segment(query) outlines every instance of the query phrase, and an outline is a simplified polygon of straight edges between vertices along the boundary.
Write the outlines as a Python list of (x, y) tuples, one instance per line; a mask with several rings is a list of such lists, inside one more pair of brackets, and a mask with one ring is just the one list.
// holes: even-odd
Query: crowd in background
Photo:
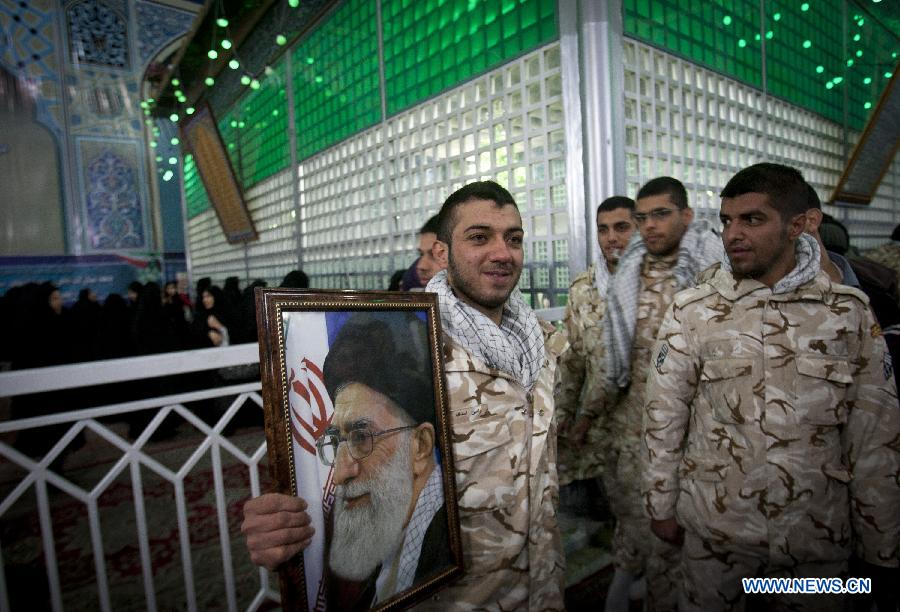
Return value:
[[(101, 303), (91, 288), (82, 289), (76, 302), (71, 307), (65, 308), (59, 289), (51, 283), (31, 283), (11, 288), (0, 300), (0, 319), (5, 340), (1, 345), (0, 360), (11, 364), (13, 370), (152, 354), (257, 341), (254, 289), (267, 283), (257, 279), (241, 291), (238, 277), (228, 277), (223, 288), (213, 284), (208, 277), (197, 282), (195, 301), (172, 280), (161, 287), (157, 282), (133, 282), (128, 286), (126, 296), (111, 292)], [(306, 287), (309, 280), (301, 270), (286, 275), (283, 286)]]

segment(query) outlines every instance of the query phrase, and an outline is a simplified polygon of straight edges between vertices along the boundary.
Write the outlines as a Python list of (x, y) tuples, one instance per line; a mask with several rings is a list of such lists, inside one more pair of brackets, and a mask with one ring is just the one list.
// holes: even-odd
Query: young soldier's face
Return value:
[(442, 267), (434, 255), (432, 248), (436, 239), (436, 234), (433, 232), (426, 232), (419, 235), (417, 249), (419, 253), (419, 259), (416, 265), (416, 270), (423, 285), (427, 283)]
[(682, 237), (693, 218), (693, 212), (690, 208), (680, 209), (672, 202), (669, 194), (660, 194), (641, 198), (636, 201), (634, 215), (635, 221), (649, 253), (653, 255), (661, 256), (668, 255), (677, 251)]
[(750, 192), (733, 198), (723, 198), (720, 213), (720, 219), (723, 225), (722, 237), (724, 246), (733, 270), (736, 276), (755, 279), (771, 287), (795, 266), (794, 242), (805, 229), (806, 221), (804, 215), (798, 215), (786, 222), (777, 209), (770, 205), (768, 195)]
[(518, 210), (512, 205), (497, 206), (492, 200), (473, 200), (458, 206), (455, 212), (455, 223), (449, 248), (449, 282), (460, 299), (489, 316), (490, 312), (502, 307), (517, 283), (523, 266), (523, 231)]
[(622, 252), (627, 245), (635, 228), (631, 210), (625, 207), (597, 213), (597, 233), (599, 246), (607, 262), (612, 264), (616, 264)]

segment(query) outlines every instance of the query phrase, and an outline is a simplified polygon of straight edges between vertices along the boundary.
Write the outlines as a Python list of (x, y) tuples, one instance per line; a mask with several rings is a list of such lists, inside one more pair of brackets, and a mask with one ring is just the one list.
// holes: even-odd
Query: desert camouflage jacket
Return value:
[(557, 521), (558, 491), (556, 461), (556, 421), (552, 394), (557, 383), (559, 355), (568, 347), (565, 335), (542, 321), (545, 338), (545, 362), (534, 387), (530, 393), (513, 377), (489, 367), (446, 336), (444, 340), (444, 363), (448, 392), (465, 576), (420, 607), (427, 609), (456, 610), (563, 610), (564, 561)]
[(602, 369), (605, 357), (601, 340), (601, 323), (606, 307), (606, 300), (600, 296), (594, 284), (595, 268), (595, 263), (584, 272), (576, 277), (570, 288), (565, 316), (565, 324), (570, 345), (560, 361), (561, 380), (556, 397), (556, 407), (558, 422), (561, 428), (564, 422), (570, 427), (580, 415), (592, 418), (592, 424), (587, 436), (587, 444), (579, 445), (569, 444), (565, 438), (560, 437), (559, 460), (560, 484), (566, 484), (572, 480), (579, 480), (599, 476), (603, 469), (605, 454), (600, 447), (609, 436), (606, 431), (607, 415), (602, 409), (603, 383)]
[(824, 273), (793, 291), (777, 295), (756, 280), (738, 280), (720, 268), (696, 288), (679, 292), (663, 323), (652, 359), (643, 426), (643, 494), (647, 513), (656, 520), (676, 516), (680, 524), (708, 541), (766, 550), (772, 563), (791, 564), (847, 558), (851, 547), (869, 563), (897, 567), (900, 528), (900, 412), (886, 345), (860, 291), (830, 282)]

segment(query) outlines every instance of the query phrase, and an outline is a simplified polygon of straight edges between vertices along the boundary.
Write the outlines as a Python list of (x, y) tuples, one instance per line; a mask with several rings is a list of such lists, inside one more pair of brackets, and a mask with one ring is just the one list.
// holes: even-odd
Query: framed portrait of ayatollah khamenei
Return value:
[(256, 288), (256, 297), (265, 423), (270, 473), (279, 492), (303, 497), (315, 531), (311, 545), (279, 569), (283, 608), (292, 610), (397, 610), (424, 600), (463, 573), (447, 398), (440, 349), (440, 320), (436, 295), (425, 293)]

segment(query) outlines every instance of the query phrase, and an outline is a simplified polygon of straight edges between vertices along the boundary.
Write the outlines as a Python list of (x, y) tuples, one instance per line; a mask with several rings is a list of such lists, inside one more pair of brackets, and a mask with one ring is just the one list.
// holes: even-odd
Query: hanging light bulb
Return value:
[(209, 76), (210, 77), (206, 77), (204, 81), (205, 85), (210, 87), (214, 85), (215, 81), (213, 77)]
[(174, 78), (171, 80), (171, 84), (176, 87), (180, 85), (180, 81), (178, 78)]
[(237, 59), (233, 59), (229, 61), (229, 66), (232, 70), (236, 70), (240, 67), (240, 63)]
[(276, 44), (280, 46), (284, 46), (287, 42), (287, 38), (282, 34), (278, 34), (276, 37)]
[(174, 122), (178, 122), (179, 118), (179, 115), (175, 113), (172, 113), (169, 117), (170, 121)]
[(250, 87), (254, 90), (258, 90), (260, 87), (260, 82), (256, 79), (252, 79), (250, 83)]
[(171, 170), (166, 170), (166, 171), (163, 175), (163, 181), (167, 182), (171, 180), (173, 178), (174, 174)]
[(214, 49), (210, 49), (207, 53), (208, 58), (213, 60), (217, 59), (218, 55), (217, 51)]
[(195, 108), (193, 107), (189, 107), (187, 108), (186, 108), (185, 112), (187, 115), (191, 115), (194, 114), (195, 110)]
[(173, 156), (168, 158), (168, 163), (171, 165), (176, 165), (177, 163), (177, 158)]
[(220, 44), (222, 48), (227, 50), (232, 48), (232, 42), (228, 39), (223, 39)]
[(170, 144), (174, 146), (177, 146), (180, 142), (180, 140), (176, 137), (174, 137), (170, 139)]
[(251, 82), (251, 78), (247, 75), (243, 75), (240, 80), (241, 84), (246, 86), (250, 84)]
[(811, 41), (807, 39), (802, 44), (803, 48), (805, 49), (809, 49), (812, 45)]
[(216, 20), (216, 24), (220, 27), (224, 28), (228, 26), (229, 24), (228, 20), (223, 17), (221, 17)]
[(288, 5), (292, 8), (297, 8), (299, 5), (299, 0), (288, 0)]

